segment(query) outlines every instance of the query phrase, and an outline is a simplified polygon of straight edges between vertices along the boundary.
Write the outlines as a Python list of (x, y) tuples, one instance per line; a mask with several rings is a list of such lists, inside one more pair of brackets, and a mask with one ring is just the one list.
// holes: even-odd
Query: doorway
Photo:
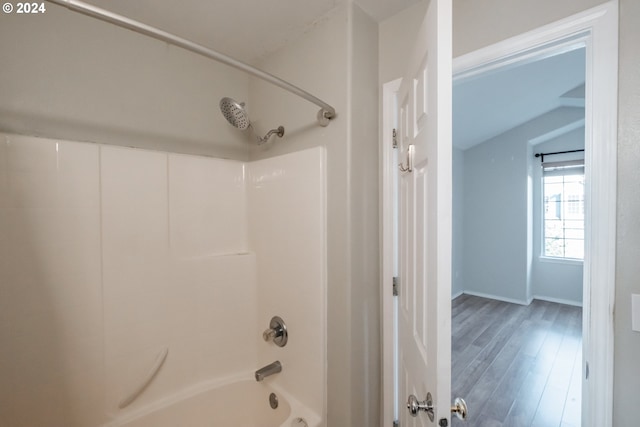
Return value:
[(453, 202), (452, 323), (452, 383), (452, 398), (464, 396), (469, 407), (477, 408), (468, 426), (491, 425), (580, 425), (582, 315), (584, 237), (584, 124), (585, 46), (578, 45), (547, 53), (542, 58), (491, 70), (467, 80), (457, 80), (453, 88)]
[[(613, 331), (612, 305), (614, 298), (615, 268), (615, 224), (617, 109), (617, 2), (613, 1), (522, 35), (454, 59), (453, 72), (455, 78), (469, 78), (495, 68), (506, 67), (518, 62), (544, 57), (549, 52), (581, 43), (586, 46), (585, 137), (585, 168), (593, 179), (587, 181), (585, 210), (592, 220), (585, 232), (585, 252), (586, 260), (584, 270), (583, 359), (581, 365), (582, 391), (582, 420), (585, 427), (606, 427), (612, 425)], [(394, 393), (394, 348), (392, 280), (394, 275), (393, 260), (393, 175), (397, 164), (393, 159), (393, 137), (394, 119), (392, 115), (394, 98), (398, 85), (397, 81), (383, 85), (383, 116), (381, 146), (382, 174), (382, 281), (383, 355), (383, 425), (388, 425), (395, 419), (394, 407), (403, 411), (404, 402), (398, 402)], [(471, 415), (475, 408), (469, 408)]]

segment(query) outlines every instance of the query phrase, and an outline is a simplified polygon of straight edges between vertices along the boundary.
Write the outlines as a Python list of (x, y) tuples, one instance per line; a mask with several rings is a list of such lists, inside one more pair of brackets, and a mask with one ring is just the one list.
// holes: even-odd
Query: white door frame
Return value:
[[(548, 25), (453, 59), (454, 80), (470, 78), (490, 70), (539, 59), (565, 46), (569, 49), (578, 44), (586, 45), (585, 144), (585, 167), (587, 175), (585, 211), (590, 220), (585, 231), (585, 244), (583, 318), (583, 374), (590, 376), (587, 381), (583, 375), (582, 427), (611, 427), (613, 415), (613, 322), (615, 286), (617, 138), (618, 22), (618, 0), (612, 1)], [(390, 289), (394, 274), (393, 203), (393, 173), (395, 166), (392, 154), (393, 106), (399, 80), (383, 85), (382, 136), (380, 143), (381, 175), (381, 296), (382, 334), (383, 400), (381, 422), (383, 427), (391, 426), (394, 415), (393, 366), (394, 348), (394, 333), (392, 323), (393, 297)]]
[(395, 262), (395, 255), (397, 251), (395, 235), (396, 231), (395, 223), (397, 210), (396, 203), (395, 178), (397, 165), (394, 159), (393, 150), (393, 129), (397, 129), (395, 113), (396, 94), (399, 90), (402, 79), (398, 79), (383, 85), (382, 104), (382, 136), (379, 152), (381, 176), (380, 183), (381, 234), (380, 238), (381, 252), (381, 295), (382, 375), (381, 380), (382, 394), (381, 417), (381, 427), (387, 427), (392, 426), (395, 419), (395, 387), (394, 368), (395, 364), (397, 339), (394, 321), (393, 277), (397, 274)]

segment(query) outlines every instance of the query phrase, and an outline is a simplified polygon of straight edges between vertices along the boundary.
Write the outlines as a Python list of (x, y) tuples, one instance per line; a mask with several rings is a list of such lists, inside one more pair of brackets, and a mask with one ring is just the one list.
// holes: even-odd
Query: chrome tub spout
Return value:
[(255, 378), (257, 382), (263, 381), (267, 377), (273, 375), (282, 371), (282, 366), (279, 360), (272, 363), (261, 368), (255, 372)]

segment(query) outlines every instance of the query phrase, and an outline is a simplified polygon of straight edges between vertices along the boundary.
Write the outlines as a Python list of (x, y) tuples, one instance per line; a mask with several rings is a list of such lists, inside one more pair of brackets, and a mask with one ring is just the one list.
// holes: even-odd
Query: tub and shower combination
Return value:
[[(249, 288), (229, 298), (228, 323), (219, 325), (222, 330), (233, 328), (228, 333), (212, 331), (208, 338), (217, 341), (222, 348), (228, 338), (230, 347), (236, 342), (237, 349), (227, 351), (245, 360), (234, 369), (252, 369), (229, 374), (221, 367), (214, 378), (200, 378), (198, 382), (181, 389), (163, 390), (155, 382), (162, 383), (164, 370), (171, 367), (173, 348), (161, 354), (142, 381), (122, 381), (128, 385), (120, 390), (134, 389), (124, 405), (110, 411), (111, 420), (103, 427), (204, 427), (225, 426), (248, 427), (326, 427), (324, 417), (326, 396), (325, 351), (325, 301), (326, 287), (324, 181), (324, 149), (315, 148), (286, 155), (244, 164), (242, 168), (246, 180), (242, 199), (246, 200), (250, 253), (221, 258), (233, 258), (238, 265), (230, 268), (249, 278)], [(205, 162), (221, 163), (225, 160), (211, 159)], [(234, 329), (243, 334), (242, 339), (234, 335)], [(207, 362), (213, 365), (220, 364), (213, 358)], [(236, 277), (231, 273), (231, 287)], [(218, 350), (224, 360), (225, 350)], [(252, 357), (240, 356), (252, 352)]]
[[(316, 148), (253, 162), (245, 162), (50, 139), (0, 134), (0, 187), (10, 208), (0, 207), (0, 228), (16, 262), (4, 264), (2, 286), (10, 297), (1, 301), (6, 322), (0, 325), (9, 349), (0, 360), (1, 426), (165, 427), (325, 427), (326, 376), (324, 150)], [(285, 320), (289, 339), (284, 347), (277, 346), (278, 334), (268, 333), (274, 316)]]
[[(269, 427), (321, 427), (323, 424), (320, 416), (281, 387), (270, 383), (271, 378), (283, 372), (281, 361), (274, 361), (253, 372), (253, 380), (246, 378), (251, 374), (243, 374), (200, 384), (132, 411), (103, 426), (106, 427), (196, 427), (219, 426)], [(270, 326), (263, 334), (264, 340), (273, 342), (279, 347), (285, 347), (288, 341), (288, 334), (286, 323), (278, 316), (273, 316)], [(169, 353), (165, 348), (142, 385), (129, 396), (121, 401), (119, 406), (122, 410), (135, 401), (159, 372)]]
[[(0, 355), (0, 426), (129, 427), (326, 427), (326, 227), (325, 150), (318, 147), (261, 160), (241, 161), (126, 147), (127, 143), (101, 144), (1, 133), (0, 138), (0, 335), (9, 350)], [(241, 130), (251, 126), (243, 104), (224, 97), (220, 106), (228, 122)], [(288, 343), (281, 347), (269, 319), (284, 318), (288, 328)], [(287, 135), (280, 125), (257, 140), (261, 145)], [(323, 102), (318, 118), (325, 126), (335, 112)]]

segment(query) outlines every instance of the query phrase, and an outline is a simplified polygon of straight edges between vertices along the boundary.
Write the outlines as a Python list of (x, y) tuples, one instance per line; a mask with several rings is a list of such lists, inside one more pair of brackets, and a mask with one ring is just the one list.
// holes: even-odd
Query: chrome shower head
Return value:
[(250, 123), (247, 112), (244, 107), (245, 103), (240, 103), (228, 97), (225, 97), (220, 100), (219, 106), (222, 113), (227, 121), (233, 126), (241, 130), (245, 130), (250, 127)]
[[(243, 103), (239, 103), (231, 98), (225, 97), (220, 100), (219, 104), (222, 113), (227, 121), (233, 126), (241, 130), (245, 130), (252, 127)], [(272, 129), (263, 137), (258, 136), (257, 141), (258, 145), (261, 145), (267, 142), (270, 138), (274, 134), (281, 138), (284, 134), (285, 130), (283, 126), (280, 126), (276, 129)]]

